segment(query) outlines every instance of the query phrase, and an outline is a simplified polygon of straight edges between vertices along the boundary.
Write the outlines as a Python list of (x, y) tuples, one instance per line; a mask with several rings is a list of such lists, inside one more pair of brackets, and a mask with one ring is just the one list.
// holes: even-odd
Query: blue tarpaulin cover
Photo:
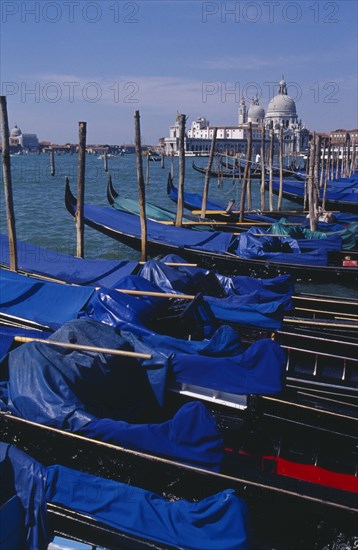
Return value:
[[(204, 467), (218, 469), (222, 456), (222, 441), (213, 418), (201, 403), (185, 404), (170, 421), (159, 424), (148, 424), (148, 419), (159, 414), (154, 392), (157, 388), (152, 389), (147, 370), (132, 358), (67, 349), (36, 342), (31, 342), (11, 351), (0, 366), (2, 372), (8, 370), (8, 381), (0, 389), (3, 406), (18, 416), (61, 429), (78, 432), (135, 449), (174, 457), (185, 462), (199, 464)], [(129, 348), (128, 343), (112, 327), (89, 320), (76, 320), (66, 324), (51, 337), (55, 340), (96, 346), (100, 342), (102, 347), (118, 349)], [(161, 360), (159, 382), (165, 381), (166, 361)], [(128, 422), (143, 422), (134, 425)]]
[(2, 269), (0, 271), (0, 310), (2, 314), (28, 320), (53, 329), (56, 329), (67, 321), (76, 317), (93, 292), (93, 288), (89, 287), (85, 287), (73, 286), (41, 281)]
[[(48, 528), (45, 492), (46, 468), (16, 447), (0, 442), (0, 507), (12, 497), (17, 501), (12, 500), (9, 506), (0, 510), (0, 549), (5, 550), (46, 550), (53, 537), (51, 535)], [(5, 533), (5, 529), (14, 519), (18, 522), (13, 526), (16, 531), (15, 533)], [(6, 534), (10, 538), (5, 539)]]
[(14, 340), (14, 336), (45, 339), (51, 334), (51, 332), (39, 330), (4, 325), (0, 325), (0, 362), (9, 350)]
[(282, 328), (282, 323), (284, 314), (286, 299), (285, 297), (277, 298), (268, 297), (267, 293), (258, 291), (244, 296), (232, 295), (225, 298), (203, 297), (204, 301), (208, 304), (213, 314), (217, 320), (224, 322), (277, 330)]
[[(240, 234), (236, 241), (235, 246), (233, 244), (233, 251), (243, 258), (252, 259), (257, 259), (281, 262), (298, 265), (319, 265), (324, 266), (328, 265), (328, 257), (326, 247), (314, 248), (314, 244), (310, 240), (310, 247), (313, 249), (303, 253), (299, 245), (298, 241), (290, 237), (272, 237), (262, 229), (253, 227), (249, 231)], [(261, 236), (254, 236), (259, 233)], [(320, 242), (324, 243), (324, 239)]]
[(200, 386), (204, 383), (206, 387), (217, 390), (239, 394), (275, 394), (282, 390), (284, 374), (285, 356), (283, 351), (278, 344), (268, 339), (263, 339), (257, 341), (241, 354), (226, 358), (225, 362), (221, 357), (202, 356), (200, 361), (195, 360), (195, 366), (189, 354), (176, 354), (171, 361), (173, 376), (176, 382), (188, 383)]
[[(185, 190), (183, 198), (183, 203), (184, 207), (190, 210), (201, 210), (202, 206), (202, 202), (203, 198), (201, 194), (197, 193), (190, 193)], [(225, 210), (224, 206), (207, 199), (206, 206), (206, 210)], [(173, 185), (171, 185), (168, 193), (170, 198), (173, 202), (177, 203), (178, 199), (178, 189)]]
[(167, 357), (170, 362), (171, 379), (176, 382), (189, 383), (208, 388), (239, 394), (275, 394), (282, 390), (284, 382), (285, 355), (281, 347), (275, 342), (270, 339), (263, 339), (254, 343), (245, 351), (235, 331), (227, 326), (221, 326), (214, 334), (210, 340), (198, 341), (181, 340), (173, 337), (155, 334), (147, 329), (136, 327), (131, 327), (130, 332), (124, 331), (125, 337), (132, 342), (134, 349), (139, 352), (147, 352), (151, 349), (154, 356)]
[[(297, 241), (288, 237), (280, 238), (275, 238), (265, 235), (265, 243), (259, 241), (252, 233), (260, 232), (260, 228), (252, 228), (246, 233), (242, 233), (238, 237), (231, 233), (218, 231), (208, 232), (203, 231), (197, 232), (180, 227), (167, 226), (155, 221), (147, 220), (147, 237), (149, 241), (175, 247), (179, 251), (183, 248), (223, 254), (229, 252), (242, 258), (266, 260), (273, 262), (281, 262), (298, 265), (315, 265), (328, 266), (327, 250), (319, 248), (305, 252), (300, 249)], [(112, 208), (89, 205), (85, 205), (84, 210), (85, 222), (102, 226), (115, 233), (133, 236), (137, 239), (141, 238), (140, 217), (125, 212), (117, 211)]]
[[(208, 305), (212, 314), (215, 318), (215, 322), (222, 321), (244, 325), (258, 326), (262, 328), (281, 329), (284, 310), (291, 309), (292, 303), (290, 297), (280, 295), (261, 290), (242, 296), (233, 294), (227, 297), (219, 298), (205, 296), (201, 299)], [(128, 324), (134, 324), (151, 327), (162, 310), (164, 314), (168, 299), (149, 296), (134, 297), (123, 293), (107, 289), (98, 289), (91, 297), (81, 315), (120, 328)], [(162, 288), (140, 277), (134, 276), (128, 276), (120, 282), (121, 289), (134, 289), (144, 291), (151, 291), (162, 292)], [(169, 279), (164, 288), (168, 290)]]
[(139, 488), (100, 478), (56, 465), (48, 469), (48, 482), (47, 497), (49, 502), (65, 506), (83, 513), (107, 525), (124, 532), (179, 548), (190, 550), (248, 550), (248, 514), (246, 504), (229, 489), (194, 503), (183, 500), (168, 502), (163, 497)]
[(248, 511), (245, 503), (235, 495), (234, 491), (227, 489), (197, 502), (190, 502), (184, 499), (171, 502), (152, 492), (115, 481), (98, 477), (58, 465), (46, 467), (14, 446), (0, 442), (0, 507), (1, 530), (0, 535), (0, 549), (5, 550), (46, 550), (53, 536), (47, 521), (47, 503), (56, 504), (85, 515), (122, 533), (130, 534), (139, 538), (189, 550), (248, 550), (249, 525)]
[(172, 254), (164, 257), (161, 262), (153, 260), (148, 260), (141, 268), (139, 272), (140, 276), (158, 286), (165, 292), (175, 292), (191, 294), (196, 293), (200, 287), (200, 284), (208, 273), (207, 269), (194, 266), (181, 265), (176, 268), (165, 263), (186, 263), (184, 259), (176, 255)]
[[(341, 186), (327, 186), (326, 196), (326, 200), (332, 202), (337, 202), (337, 205), (341, 201), (352, 203), (352, 208), (356, 202), (358, 204), (358, 192), (357, 183), (349, 184), (346, 187), (343, 182)], [(283, 188), (284, 192), (288, 192), (300, 196), (304, 197), (304, 186), (302, 183), (290, 181), (290, 182), (285, 181)], [(273, 184), (273, 189), (278, 191), (279, 185), (279, 181), (274, 179)], [(322, 186), (319, 191), (319, 195), (320, 199), (323, 199), (324, 188)]]
[[(131, 323), (147, 326), (154, 322), (161, 310), (164, 310), (168, 303), (166, 298), (162, 298), (153, 296), (132, 296), (115, 290), (107, 289), (97, 289), (92, 295), (86, 306), (84, 316), (89, 317), (119, 328), (123, 325)], [(161, 289), (142, 278), (134, 276), (128, 276), (120, 281), (120, 289), (151, 291), (161, 291)]]
[(217, 275), (220, 282), (227, 294), (236, 293), (242, 295), (251, 293), (257, 291), (265, 291), (277, 295), (291, 297), (294, 292), (294, 286), (291, 275), (287, 274), (265, 279), (239, 275), (231, 277), (221, 275)]
[[(26, 272), (50, 277), (68, 282), (73, 284), (84, 285), (114, 287), (121, 278), (132, 273), (136, 268), (139, 263), (132, 261), (125, 261), (77, 258), (73, 256), (34, 245), (17, 240), (18, 267)], [(9, 250), (8, 237), (0, 233), (0, 261), (4, 266), (9, 266)]]
[[(201, 231), (199, 232), (179, 227), (169, 226), (151, 220), (147, 220), (147, 236), (150, 241), (168, 244), (172, 244), (176, 246), (200, 249), (216, 252), (224, 252), (228, 250), (232, 239), (233, 234), (215, 231)], [(139, 216), (116, 210), (110, 207), (103, 207), (92, 205), (85, 205), (84, 210), (84, 216), (87, 221), (93, 221), (115, 231), (127, 234), (133, 235), (139, 239), (141, 236), (140, 220)]]

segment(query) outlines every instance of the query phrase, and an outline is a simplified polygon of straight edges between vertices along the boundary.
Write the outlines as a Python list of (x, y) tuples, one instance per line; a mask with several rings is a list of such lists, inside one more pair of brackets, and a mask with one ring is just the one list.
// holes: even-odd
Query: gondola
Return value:
[[(292, 177), (297, 180), (304, 181), (305, 177), (303, 174), (290, 168), (285, 168), (281, 171), (284, 177)], [(251, 178), (261, 177), (262, 172), (260, 164), (255, 163), (251, 163), (251, 170), (250, 172)], [(234, 166), (226, 161), (221, 160), (221, 165), (228, 171), (235, 171), (236, 174), (238, 170), (237, 161)], [(246, 161), (241, 161), (240, 165), (241, 173), (241, 177), (243, 177), (244, 170)], [(280, 174), (279, 168), (273, 168), (273, 175), (278, 177)], [(265, 171), (266, 175), (269, 175), (269, 170), (267, 165)]]
[[(255, 210), (244, 212), (244, 222), (250, 222), (253, 226), (256, 222), (259, 224), (272, 224), (284, 217), (288, 224), (308, 224), (307, 218), (308, 212), (287, 210), (271, 211), (259, 211)], [(233, 224), (238, 221), (240, 212), (233, 209), (234, 203), (232, 200), (226, 205), (221, 204), (207, 200), (206, 215), (208, 219), (218, 220)], [(318, 229), (325, 231), (329, 231), (331, 226), (335, 230), (342, 229), (351, 223), (356, 223), (358, 220), (358, 216), (347, 212), (339, 212), (336, 210), (330, 213), (330, 217), (335, 223), (328, 223), (318, 220)], [(192, 193), (185, 191), (183, 198), (184, 207), (190, 211), (195, 215), (200, 215), (201, 211), (203, 198), (202, 194), (196, 193)], [(177, 203), (178, 196), (178, 192), (169, 173), (167, 184), (167, 195), (173, 202)], [(335, 224), (341, 224), (342, 228), (338, 228)], [(322, 211), (323, 217), (325, 213)]]
[[(299, 416), (290, 414), (284, 401), (280, 403), (286, 414), (279, 416), (277, 407), (270, 402), (266, 410), (258, 405), (247, 405), (237, 406), (230, 409), (214, 397), (209, 405), (213, 410), (224, 439), (225, 454), (220, 474), (194, 466), (188, 466), (171, 459), (126, 449), (122, 446), (89, 439), (88, 430), (81, 434), (65, 432), (55, 426), (45, 426), (31, 419), (17, 417), (4, 411), (0, 415), (0, 422), (4, 440), (12, 442), (45, 464), (59, 464), (151, 490), (167, 498), (201, 499), (228, 488), (232, 489), (248, 503), (255, 534), (261, 532), (266, 540), (280, 548), (287, 548), (287, 532), (282, 531), (282, 519), (287, 517), (290, 525), (297, 524), (296, 514), (305, 511), (308, 517), (309, 533), (300, 524), (301, 536), (316, 536), (315, 526), (325, 519), (333, 526), (351, 534), (354, 527), (355, 499), (353, 494), (356, 481), (354, 450), (354, 417), (349, 418), (342, 409), (335, 419), (325, 406), (321, 410), (301, 403)], [(314, 415), (324, 417), (316, 426), (311, 420)], [(170, 400), (169, 409), (177, 410), (175, 402)], [(24, 365), (19, 372), (26, 374)], [(82, 364), (78, 356), (75, 363)], [(26, 411), (31, 412), (31, 408), (26, 405)], [(53, 392), (55, 386), (53, 380), (51, 387)], [(301, 538), (297, 548), (303, 545)], [(191, 401), (194, 396), (186, 395)]]
[[(214, 169), (210, 170), (210, 176), (220, 178), (243, 179), (244, 169), (243, 167), (240, 171), (236, 168), (228, 169), (224, 169), (224, 165), (223, 168), (215, 170)], [(261, 178), (261, 170), (257, 169), (251, 169), (250, 174), (251, 179), (257, 179)], [(207, 174), (207, 168), (196, 165), (194, 161), (192, 163), (192, 168), (196, 171), (203, 174)]]
[[(353, 214), (358, 214), (358, 189), (345, 189), (343, 182), (341, 188), (343, 189), (327, 187), (325, 202), (325, 209), (336, 210)], [(282, 196), (298, 204), (303, 205), (304, 201), (305, 192), (303, 184), (285, 181), (283, 185)], [(279, 182), (273, 180), (272, 192), (277, 195), (279, 194)], [(320, 190), (320, 204), (322, 204), (323, 198), (323, 187)], [(269, 183), (266, 181), (266, 189), (269, 189)]]
[[(270, 467), (270, 461), (265, 461), (265, 470), (261, 472), (250, 466), (248, 458), (242, 455), (241, 475), (219, 474), (121, 448), (7, 415), (0, 412), (0, 422), (4, 441), (16, 442), (16, 446), (46, 465), (59, 464), (103, 478), (137, 486), (160, 495), (169, 500), (181, 499), (198, 500), (230, 488), (247, 503), (249, 513), (252, 547), (260, 550), (271, 546), (280, 550), (308, 548), (314, 541), (320, 548), (336, 539), (339, 534), (350, 541), (356, 536), (356, 498), (354, 493), (320, 485), (308, 481), (296, 480), (284, 475), (276, 475)], [(107, 528), (104, 533), (102, 525), (60, 507), (49, 507), (51, 521), (60, 513), (60, 518), (56, 517), (59, 533), (71, 535), (84, 541), (93, 542), (118, 550), (124, 548), (139, 549), (135, 542), (141, 542), (144, 548), (153, 548), (163, 550), (163, 546), (134, 539), (134, 546), (130, 546), (131, 541), (123, 537), (120, 544), (117, 533), (113, 533)]]
[[(138, 215), (140, 211), (138, 201), (132, 199), (120, 198), (112, 183), (111, 179), (109, 178), (107, 189), (107, 199), (110, 205), (120, 210)], [(172, 222), (174, 224), (176, 217), (176, 213), (165, 208), (146, 202), (146, 214), (147, 218), (157, 221), (161, 221), (164, 223), (168, 223)], [(198, 216), (188, 214), (183, 217), (183, 222), (189, 224), (193, 229), (200, 230), (214, 230), (216, 223), (208, 219), (204, 226), (199, 215)], [(233, 225), (230, 229), (234, 230)]]
[[(201, 211), (195, 210), (195, 215), (183, 216), (182, 223), (184, 227), (202, 231), (212, 231), (217, 230), (226, 232), (237, 233), (248, 231), (252, 227), (264, 227), (273, 235), (277, 234), (291, 236), (295, 238), (307, 239), (327, 235), (338, 234), (342, 240), (342, 250), (348, 253), (357, 252), (358, 232), (357, 226), (350, 225), (350, 217), (346, 215), (347, 226), (342, 223), (331, 223), (319, 222), (317, 231), (313, 232), (308, 228), (309, 222), (305, 216), (294, 215), (288, 216), (288, 220), (284, 217), (284, 211), (275, 217), (256, 212), (246, 213), (243, 223), (237, 221), (237, 213), (219, 214), (209, 210), (209, 216), (213, 215), (213, 219), (200, 217)], [(107, 188), (107, 197), (109, 204), (118, 210), (131, 213), (137, 215), (141, 215), (138, 201), (131, 199), (120, 198), (110, 179)], [(146, 203), (146, 217), (151, 220), (174, 225), (176, 218), (176, 213), (150, 203)], [(184, 193), (184, 204), (195, 206), (199, 198), (198, 194)], [(168, 192), (176, 200), (177, 192), (169, 177), (168, 184)], [(217, 216), (222, 220), (216, 221)], [(230, 218), (225, 222), (224, 217)], [(355, 218), (352, 216), (352, 223)]]
[[(185, 214), (182, 219), (182, 223), (192, 229), (204, 231), (213, 231), (219, 229), (225, 231), (238, 232), (247, 230), (249, 227), (249, 222), (242, 225), (228, 222), (218, 222), (214, 219), (206, 218), (202, 218), (199, 212), (195, 215)], [(113, 186), (111, 179), (109, 179), (107, 187), (107, 199), (110, 205), (118, 210), (138, 215), (140, 214), (140, 208), (137, 200), (125, 198), (121, 198)], [(161, 222), (165, 224), (174, 224), (176, 219), (176, 212), (158, 206), (152, 203), (146, 202), (146, 217), (152, 220)], [(264, 223), (264, 225), (269, 225), (268, 223)]]
[[(215, 170), (214, 169), (210, 170), (210, 176), (212, 177), (234, 179), (243, 179), (244, 175), (245, 166), (242, 164), (239, 170), (238, 166), (228, 165), (227, 167), (225, 162), (221, 161), (220, 165), (222, 168)], [(250, 169), (249, 173), (251, 179), (261, 179), (261, 166), (256, 166), (253, 164)], [(193, 161), (192, 164), (192, 168), (196, 171), (203, 174), (207, 174), (207, 167), (199, 166)], [(288, 177), (294, 175), (294, 172), (287, 170), (283, 170), (283, 176)], [(279, 176), (279, 171), (275, 168), (274, 173), (275, 176)], [(267, 169), (265, 173), (268, 173)]]
[[(43, 280), (44, 274), (27, 277), (2, 270), (1, 276), (3, 305), (0, 309), (0, 321), (8, 326), (44, 331), (44, 337), (68, 320), (76, 318), (90, 300), (112, 303), (114, 308), (107, 311), (114, 322), (121, 322), (123, 313), (126, 323), (136, 322), (146, 314), (148, 328), (157, 332), (183, 339), (200, 340), (211, 337), (222, 324), (230, 325), (246, 347), (258, 339), (274, 337), (287, 352), (286, 367), (286, 379), (289, 387), (305, 388), (321, 397), (322, 392), (337, 396), (354, 397), (357, 381), (357, 325), (353, 310), (342, 323), (329, 321), (325, 312), (321, 318), (312, 319), (291, 317), (289, 310), (285, 316), (281, 306), (291, 308), (291, 294), (265, 293), (264, 288), (265, 281), (250, 281), (250, 288), (262, 289), (257, 297), (265, 301), (262, 309), (259, 301), (255, 307), (247, 288), (247, 295), (233, 301), (233, 293), (228, 300), (229, 312), (225, 307), (225, 299), (214, 297), (224, 291), (216, 276), (194, 267), (172, 267), (160, 262), (148, 262), (137, 270), (134, 276), (126, 275), (114, 283), (114, 288), (123, 290), (121, 294), (108, 290), (97, 290), (92, 286), (77, 286), (54, 283), (49, 276)], [(356, 303), (336, 300), (336, 307), (355, 306)], [(15, 331), (2, 329), (4, 344)], [(276, 284), (284, 292), (290, 288), (279, 277)], [(181, 290), (198, 291), (197, 295), (177, 294)], [(245, 292), (245, 278), (240, 278), (241, 292)], [(180, 273), (185, 280), (184, 286), (177, 283)], [(268, 288), (274, 289), (275, 280), (268, 280)], [(17, 283), (9, 295), (10, 283)], [(67, 283), (74, 281), (68, 272)], [(298, 296), (294, 300), (304, 300), (304, 296)], [(162, 287), (155, 284), (159, 277)], [(247, 308), (244, 304), (251, 301), (252, 305)], [(57, 305), (61, 303), (61, 312)]]
[[(238, 546), (244, 550), (248, 534), (246, 522), (247, 510), (245, 504), (230, 489), (198, 502), (180, 501), (172, 502), (142, 488), (125, 484), (54, 463), (46, 466), (14, 446), (0, 441), (0, 481), (2, 488), (0, 515), (1, 527), (0, 541), (3, 548), (14, 550), (25, 548), (36, 550), (45, 549), (56, 534), (89, 544), (118, 550), (122, 549), (141, 550), (145, 549), (168, 550), (184, 546), (193, 550), (200, 550), (207, 545), (208, 539), (214, 543), (212, 549), (223, 550), (230, 547), (230, 540), (236, 540)], [(220, 509), (224, 514), (214, 515)], [(236, 522), (230, 524), (232, 518)]]
[[(239, 273), (254, 276), (274, 276), (285, 273), (293, 275), (296, 280), (327, 282), (356, 283), (358, 271), (356, 267), (342, 267), (343, 256), (338, 252), (328, 253), (328, 265), (317, 265), (320, 260), (316, 252), (302, 254), (295, 260), (301, 263), (293, 263), (294, 254), (285, 254), (285, 261), (273, 261), (269, 259), (252, 259), (242, 257), (232, 252), (232, 243), (233, 235), (229, 233), (211, 232), (207, 233), (203, 232), (198, 233), (186, 229), (164, 226), (160, 223), (147, 220), (147, 240), (149, 254), (160, 254), (177, 253), (189, 261), (197, 262), (204, 267), (217, 270), (222, 273), (234, 274)], [(137, 250), (141, 249), (141, 238), (139, 218), (133, 215), (116, 211), (110, 208), (85, 205), (84, 223), (101, 232)], [(76, 215), (77, 202), (71, 191), (67, 182), (65, 197), (66, 208), (72, 216)], [(306, 257), (308, 261), (303, 265)]]

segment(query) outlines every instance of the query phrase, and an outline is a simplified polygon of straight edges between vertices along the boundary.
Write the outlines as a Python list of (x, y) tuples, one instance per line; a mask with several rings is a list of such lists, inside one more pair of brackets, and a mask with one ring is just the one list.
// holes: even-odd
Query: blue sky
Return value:
[(129, 143), (133, 141), (133, 113), (136, 108), (141, 112), (142, 142), (155, 144), (160, 137), (168, 135), (168, 126), (174, 122), (177, 111), (188, 115), (188, 124), (199, 116), (205, 116), (214, 125), (236, 125), (238, 104), (242, 94), (248, 101), (257, 94), (264, 109), (283, 74), (288, 84), (288, 92), (296, 101), (298, 115), (309, 129), (319, 131), (357, 127), (357, 4), (354, 0), (342, 1), (282, 1), (276, 0), (224, 2), (193, 0), (93, 1), (69, 0), (1, 1), (1, 94), (7, 95), (10, 127), (16, 122), (24, 132), (37, 133), (39, 139), (62, 143), (77, 140), (77, 121), (87, 120), (87, 143)]

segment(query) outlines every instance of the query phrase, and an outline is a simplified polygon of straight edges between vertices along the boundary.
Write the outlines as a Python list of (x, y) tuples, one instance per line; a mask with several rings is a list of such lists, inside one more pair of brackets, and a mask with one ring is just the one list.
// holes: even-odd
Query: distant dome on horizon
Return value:
[(252, 101), (252, 103), (248, 110), (248, 118), (251, 119), (264, 119), (265, 115), (265, 110), (259, 104), (259, 102), (257, 98)]
[(20, 128), (15, 124), (13, 129), (11, 131), (11, 137), (15, 138), (20, 136), (22, 133)]
[(270, 101), (267, 108), (266, 117), (276, 117), (280, 115), (288, 117), (297, 117), (296, 106), (294, 101), (287, 93), (287, 86), (285, 81), (281, 80), (279, 83), (279, 88), (278, 92)]

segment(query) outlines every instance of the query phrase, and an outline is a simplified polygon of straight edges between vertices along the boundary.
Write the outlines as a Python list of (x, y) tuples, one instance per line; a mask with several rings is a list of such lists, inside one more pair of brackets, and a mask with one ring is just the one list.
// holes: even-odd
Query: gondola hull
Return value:
[[(272, 277), (282, 274), (291, 274), (298, 281), (313, 281), (322, 283), (333, 282), (345, 284), (356, 284), (358, 277), (358, 271), (356, 267), (304, 265), (293, 264), (254, 259), (246, 259), (233, 254), (216, 252), (191, 248), (184, 245), (168, 244), (155, 239), (149, 235), (147, 241), (148, 253), (152, 255), (175, 253), (180, 255), (190, 262), (197, 262), (203, 267), (216, 270), (221, 273), (230, 275), (237, 274), (243, 274), (255, 277)], [(131, 234), (123, 229), (100, 221), (95, 215), (85, 216), (85, 224), (136, 250), (141, 250), (141, 238), (137, 235)], [(71, 192), (67, 183), (65, 199), (66, 206), (71, 215), (75, 217), (77, 201)], [(119, 221), (121, 212), (117, 212)]]
[(132, 484), (155, 492), (170, 500), (181, 498), (192, 500), (200, 499), (228, 488), (235, 490), (236, 494), (244, 498), (249, 508), (251, 524), (254, 534), (256, 548), (260, 548), (260, 537), (264, 547), (270, 545), (281, 550), (303, 548), (320, 538), (320, 533), (331, 537), (338, 532), (344, 533), (346, 537), (353, 537), (356, 532), (355, 516), (357, 512), (355, 494), (302, 481), (274, 475), (269, 472), (261, 473), (251, 468), (243, 469), (240, 476), (217, 474), (148, 455), (144, 455), (115, 446), (95, 441), (12, 417), (8, 415), (0, 414), (0, 423), (4, 439), (15, 444), (45, 465), (60, 464), (102, 477), (119, 481), (126, 484)]
[[(330, 210), (344, 212), (354, 214), (358, 214), (358, 201), (333, 200), (327, 196), (325, 203), (325, 211)], [(303, 205), (305, 201), (303, 189), (303, 182), (302, 184), (302, 190), (297, 190), (297, 192), (285, 190), (285, 184), (283, 185), (282, 196), (287, 199), (298, 204)], [(279, 187), (276, 185), (274, 185), (272, 191), (275, 195), (279, 195)], [(269, 189), (269, 184), (266, 182), (266, 189)], [(322, 206), (322, 198), (319, 201), (320, 206)], [(358, 197), (357, 193), (354, 197)]]

